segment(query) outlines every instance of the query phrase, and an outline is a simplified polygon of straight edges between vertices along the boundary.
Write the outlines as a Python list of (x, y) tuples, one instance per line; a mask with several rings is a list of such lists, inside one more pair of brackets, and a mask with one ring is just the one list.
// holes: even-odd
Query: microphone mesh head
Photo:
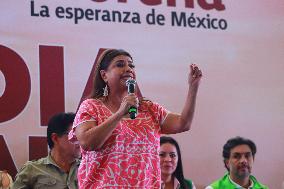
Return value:
[(136, 82), (133, 78), (129, 78), (128, 80), (127, 78), (126, 85), (127, 86), (129, 86), (131, 84), (135, 85), (136, 83)]

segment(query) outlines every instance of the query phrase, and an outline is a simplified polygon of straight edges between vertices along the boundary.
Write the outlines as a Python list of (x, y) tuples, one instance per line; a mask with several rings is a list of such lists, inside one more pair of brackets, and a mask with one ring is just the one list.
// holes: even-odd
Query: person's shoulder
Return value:
[(99, 107), (103, 107), (103, 103), (102, 100), (98, 99), (88, 98), (90, 99), (85, 99), (80, 105), (79, 112), (81, 111), (90, 110), (90, 109), (93, 110), (97, 109)]
[(270, 188), (265, 185), (261, 183), (252, 175), (250, 175), (250, 179), (253, 181), (254, 185), (254, 187), (262, 189), (268, 189)]
[(32, 160), (27, 161), (23, 166), (23, 168), (31, 168), (37, 166), (43, 165), (47, 163), (47, 157), (43, 157), (43, 158)]
[(192, 184), (192, 180), (190, 179), (186, 179), (185, 177), (184, 181), (187, 183), (188, 183)]
[(141, 105), (142, 108), (157, 108), (162, 106), (157, 103), (157, 102), (149, 100), (149, 99), (144, 98), (140, 101), (142, 102), (138, 105)]
[(88, 98), (84, 100), (83, 100), (81, 104), (96, 104), (101, 103), (101, 100), (92, 98)]
[(193, 188), (193, 184), (192, 180), (188, 179), (184, 179), (184, 181), (188, 187)]
[(91, 98), (84, 100), (82, 103), (82, 104), (87, 105), (91, 107), (104, 107), (104, 99), (98, 99)]
[(219, 188), (221, 189), (226, 185), (228, 184), (225, 184), (229, 182), (228, 177), (229, 179), (228, 174), (227, 172), (224, 176), (214, 181), (204, 189), (219, 189)]

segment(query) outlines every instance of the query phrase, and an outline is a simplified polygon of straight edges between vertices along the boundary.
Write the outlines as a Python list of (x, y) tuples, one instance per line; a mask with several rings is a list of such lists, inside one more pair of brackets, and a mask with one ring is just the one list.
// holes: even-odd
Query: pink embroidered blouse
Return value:
[[(119, 122), (116, 128), (101, 148), (95, 151), (84, 151), (81, 147), (82, 159), (78, 172), (79, 188), (94, 188), (92, 189), (107, 188), (160, 188), (161, 184), (159, 162), (160, 133), (161, 129), (160, 126), (165, 119), (168, 113), (168, 111), (161, 106), (155, 103), (147, 101), (143, 101), (139, 107), (136, 119), (124, 118)], [(76, 141), (75, 130), (81, 124), (88, 121), (95, 121), (97, 126), (105, 121), (112, 113), (100, 100), (94, 99), (87, 99), (81, 104), (74, 121), (73, 128), (69, 134), (69, 139), (72, 141)]]

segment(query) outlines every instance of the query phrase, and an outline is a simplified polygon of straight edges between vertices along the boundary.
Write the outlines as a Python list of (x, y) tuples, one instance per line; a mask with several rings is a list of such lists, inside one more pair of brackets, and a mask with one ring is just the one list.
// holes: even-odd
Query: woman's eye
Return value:
[(117, 67), (124, 67), (124, 63), (122, 62), (118, 62), (117, 65)]
[(133, 69), (135, 68), (135, 65), (133, 64), (129, 64), (129, 67)]
[(171, 154), (170, 156), (171, 158), (175, 158), (177, 156), (175, 154)]

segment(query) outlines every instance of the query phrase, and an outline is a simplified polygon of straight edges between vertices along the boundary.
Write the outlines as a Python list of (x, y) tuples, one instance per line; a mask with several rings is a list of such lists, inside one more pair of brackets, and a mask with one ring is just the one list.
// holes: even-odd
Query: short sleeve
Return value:
[(88, 99), (84, 101), (83, 101), (80, 106), (76, 114), (72, 128), (73, 129), (69, 132), (68, 139), (72, 142), (76, 142), (77, 140), (75, 133), (75, 131), (76, 127), (85, 122), (90, 121), (96, 121), (97, 115), (96, 106), (94, 101), (96, 101), (93, 99)]
[[(152, 113), (152, 117), (153, 115), (155, 119), (161, 126), (169, 113), (169, 111), (162, 106), (157, 103), (153, 102), (152, 101), (150, 107), (149, 105), (147, 106), (151, 108), (148, 110)], [(149, 104), (149, 102), (146, 103)]]

